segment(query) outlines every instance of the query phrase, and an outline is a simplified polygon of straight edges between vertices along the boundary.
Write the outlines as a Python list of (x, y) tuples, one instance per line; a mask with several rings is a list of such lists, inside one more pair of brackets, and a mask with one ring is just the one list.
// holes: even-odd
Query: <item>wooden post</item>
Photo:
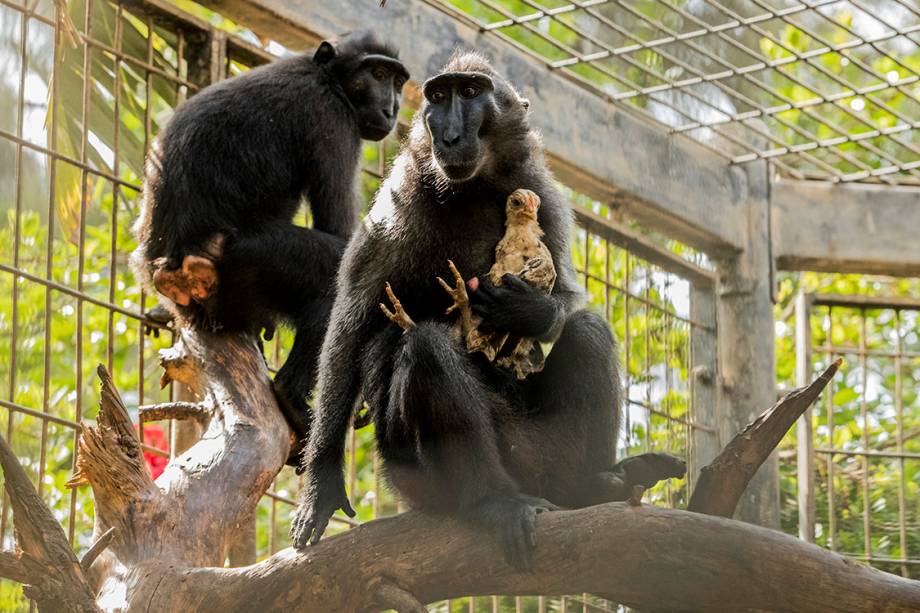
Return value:
[(690, 488), (695, 486), (701, 468), (711, 462), (720, 452), (718, 391), (717, 387), (718, 361), (718, 349), (716, 329), (716, 310), (714, 288), (692, 284), (690, 294), (690, 315), (692, 320), (711, 328), (707, 329), (696, 325), (691, 327), (691, 354), (692, 368), (691, 375), (692, 407), (691, 418), (694, 425), (692, 429), (692, 443), (689, 448), (688, 473)]
[[(807, 542), (813, 543), (815, 538), (815, 478), (813, 433), (812, 429), (813, 409), (809, 407), (797, 422), (797, 492), (799, 516), (799, 537)], [(797, 387), (808, 384), (811, 374), (812, 362), (812, 344), (810, 324), (811, 304), (811, 296), (800, 291), (796, 298), (795, 306), (796, 328), (796, 368), (795, 373)]]
[[(774, 326), (772, 296), (772, 274), (769, 229), (769, 169), (765, 163), (736, 168), (738, 185), (748, 194), (741, 206), (746, 207), (746, 248), (742, 253), (718, 260), (720, 277), (717, 292), (718, 341), (721, 378), (720, 405), (723, 409), (719, 417), (721, 440), (729, 440), (757, 417), (764, 407), (775, 403)], [(779, 494), (777, 461), (775, 452), (762, 466), (750, 483), (737, 509), (736, 518), (771, 528), (779, 528)]]

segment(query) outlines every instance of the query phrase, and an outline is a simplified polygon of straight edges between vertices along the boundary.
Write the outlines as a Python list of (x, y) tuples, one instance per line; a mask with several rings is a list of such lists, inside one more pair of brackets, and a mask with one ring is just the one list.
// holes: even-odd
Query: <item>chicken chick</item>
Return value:
[[(518, 189), (508, 198), (506, 208), (506, 231), (496, 248), (496, 260), (488, 274), (489, 280), (495, 285), (501, 285), (503, 276), (508, 273), (516, 275), (547, 295), (551, 292), (557, 276), (549, 249), (541, 240), (543, 232), (538, 223), (539, 196), (530, 190)], [(448, 262), (456, 283), (453, 288), (442, 279), (437, 279), (455, 301), (448, 311), (460, 310), (460, 318), (455, 326), (455, 333), (465, 340), (469, 353), (480, 351), (500, 366), (513, 370), (519, 379), (524, 379), (529, 374), (543, 369), (543, 353), (533, 339), (515, 338), (509, 343), (508, 334), (483, 333), (478, 330), (480, 319), (471, 313), (465, 282), (452, 262)]]

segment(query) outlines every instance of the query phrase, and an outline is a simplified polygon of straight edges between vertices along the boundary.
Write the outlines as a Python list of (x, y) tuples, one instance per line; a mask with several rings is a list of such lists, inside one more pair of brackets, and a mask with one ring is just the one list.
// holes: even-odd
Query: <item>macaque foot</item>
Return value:
[(508, 563), (518, 571), (529, 571), (532, 567), (532, 554), (536, 544), (535, 531), (535, 521), (538, 514), (557, 510), (560, 508), (544, 499), (521, 494), (504, 497), (490, 497), (483, 500), (474, 511), (474, 518), (493, 531)]
[(642, 505), (642, 497), (647, 488), (641, 485), (633, 485), (631, 492), (627, 499), (628, 505), (638, 507)]
[(303, 473), (303, 453), (309, 434), (312, 419), (309, 407), (293, 399), (280, 381), (273, 380), (272, 387), (278, 406), (291, 430), (291, 446), (285, 464), (293, 467), (298, 475)]
[(387, 282), (385, 288), (386, 293), (395, 311), (390, 311), (385, 304), (380, 303), (379, 307), (386, 317), (401, 327), (406, 333), (416, 325), (403, 308), (401, 303), (394, 293), (390, 284)]
[(660, 481), (671, 478), (682, 478), (686, 473), (686, 462), (680, 458), (669, 454), (656, 452), (640, 454), (626, 458), (615, 465), (613, 471), (623, 475), (623, 480), (630, 488), (630, 495), (632, 486), (639, 485), (647, 489), (652, 487)]
[(635, 506), (640, 504), (644, 492), (663, 480), (671, 478), (682, 478), (686, 473), (686, 462), (678, 457), (663, 453), (647, 453), (629, 457), (619, 462), (608, 471), (599, 472), (589, 476), (584, 490), (592, 492), (591, 500), (586, 504), (595, 504), (613, 501), (626, 501)]
[(176, 269), (158, 268), (154, 273), (153, 277), (154, 285), (158, 292), (162, 294), (179, 306), (187, 306), (194, 300), (199, 302), (205, 300), (216, 291), (218, 281), (216, 267), (214, 261), (207, 257), (195, 255), (187, 255), (183, 260), (181, 267)]

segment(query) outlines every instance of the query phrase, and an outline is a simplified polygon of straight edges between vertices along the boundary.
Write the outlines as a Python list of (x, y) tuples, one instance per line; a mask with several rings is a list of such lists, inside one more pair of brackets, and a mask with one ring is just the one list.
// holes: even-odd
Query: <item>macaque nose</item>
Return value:
[(452, 147), (456, 145), (460, 142), (461, 137), (459, 133), (445, 132), (442, 138), (443, 143), (448, 147)]

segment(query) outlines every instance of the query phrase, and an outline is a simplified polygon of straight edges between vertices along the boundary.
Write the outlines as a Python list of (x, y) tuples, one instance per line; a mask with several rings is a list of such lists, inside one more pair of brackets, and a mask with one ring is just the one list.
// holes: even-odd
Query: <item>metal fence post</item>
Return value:
[(692, 369), (690, 375), (690, 381), (692, 397), (692, 421), (699, 426), (692, 429), (692, 443), (689, 448), (689, 461), (688, 472), (691, 490), (697, 479), (701, 468), (711, 462), (718, 454), (721, 448), (718, 425), (719, 414), (717, 382), (718, 366), (718, 345), (717, 341), (715, 292), (713, 287), (702, 287), (696, 283), (691, 286), (690, 299), (690, 307), (691, 319), (698, 321), (706, 326), (691, 326), (691, 351)]
[[(799, 537), (807, 542), (813, 543), (815, 539), (815, 475), (813, 429), (812, 430), (813, 408), (808, 408), (797, 423), (797, 491), (799, 516), (798, 521)], [(795, 376), (797, 386), (807, 385), (811, 377), (812, 363), (812, 343), (810, 323), (811, 309), (811, 295), (801, 292), (796, 296), (795, 309), (796, 324), (795, 337), (796, 365)]]

